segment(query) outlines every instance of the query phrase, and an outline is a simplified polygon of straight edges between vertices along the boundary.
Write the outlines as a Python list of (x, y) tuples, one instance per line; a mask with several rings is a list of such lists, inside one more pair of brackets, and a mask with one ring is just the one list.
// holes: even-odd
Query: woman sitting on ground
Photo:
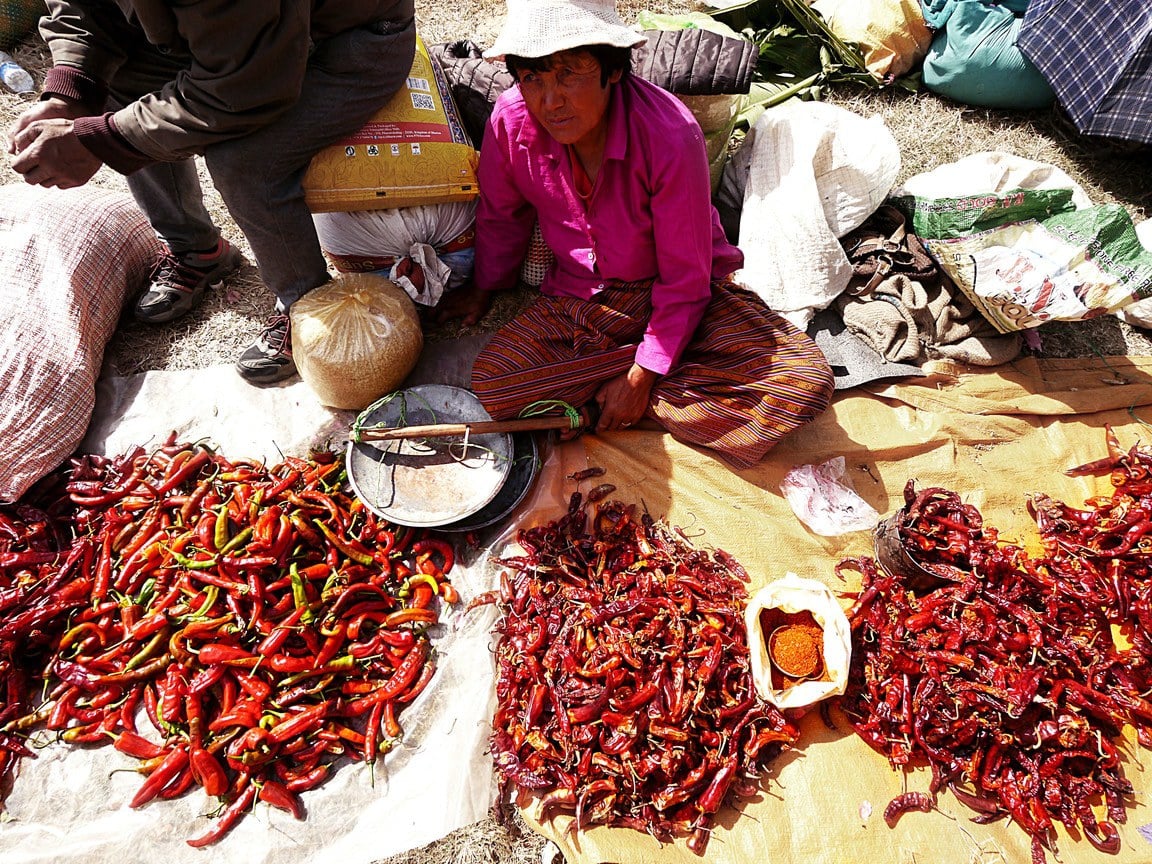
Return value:
[(646, 40), (621, 22), (611, 0), (508, 0), (508, 17), (487, 58), (502, 57), (517, 82), (495, 102), (480, 157), (474, 289), (446, 299), (440, 315), (475, 323), (488, 311), (492, 291), (515, 286), (535, 224), (555, 257), (535, 303), (497, 332), (474, 364), (471, 386), (494, 419), (512, 418), (537, 399), (559, 399), (580, 407), (594, 401), (599, 407), (598, 431), (627, 428), (647, 417), (685, 443), (710, 448), (738, 468), (757, 464), (778, 440), (825, 410), (834, 382), (828, 363), (811, 340), (730, 279), (743, 263), (743, 253), (725, 239), (712, 199), (704, 136), (694, 118), (676, 97), (630, 73), (632, 47)]

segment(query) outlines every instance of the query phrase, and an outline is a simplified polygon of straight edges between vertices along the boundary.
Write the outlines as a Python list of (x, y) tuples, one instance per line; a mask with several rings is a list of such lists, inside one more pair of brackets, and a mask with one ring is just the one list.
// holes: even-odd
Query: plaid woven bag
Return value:
[(0, 50), (9, 50), (33, 29), (41, 16), (47, 12), (44, 0), (0, 0)]
[(0, 318), (0, 439), (4, 444), (4, 455), (0, 462), (0, 502), (16, 501), (31, 485), (66, 460), (83, 437), (95, 407), (95, 388), (105, 349), (116, 328), (126, 298), (142, 288), (161, 245), (142, 213), (128, 194), (90, 185), (70, 190), (46, 189), (22, 183), (0, 184), (0, 307), (5, 312)]

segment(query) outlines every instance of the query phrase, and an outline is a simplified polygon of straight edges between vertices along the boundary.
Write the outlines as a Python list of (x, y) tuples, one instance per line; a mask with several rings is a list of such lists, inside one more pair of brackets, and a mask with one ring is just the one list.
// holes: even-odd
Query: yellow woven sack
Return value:
[(372, 210), (472, 200), (478, 195), (476, 172), (478, 157), (463, 127), (441, 68), (429, 55), (424, 43), (418, 39), (413, 65), (405, 85), (356, 133), (314, 155), (303, 182), (306, 202), (313, 212)]
[(895, 79), (911, 71), (925, 58), (932, 41), (932, 34), (925, 21), (918, 0), (816, 0), (810, 4), (825, 19), (833, 33), (845, 42), (858, 44), (864, 54), (867, 70), (879, 79)]
[(290, 310), (293, 356), (301, 377), (315, 392), (323, 404), (333, 408), (361, 410), (383, 395), (397, 389), (418, 361), (423, 345), (423, 335), (415, 305), (403, 290), (385, 278), (367, 273), (346, 275), (310, 292), (291, 306)]

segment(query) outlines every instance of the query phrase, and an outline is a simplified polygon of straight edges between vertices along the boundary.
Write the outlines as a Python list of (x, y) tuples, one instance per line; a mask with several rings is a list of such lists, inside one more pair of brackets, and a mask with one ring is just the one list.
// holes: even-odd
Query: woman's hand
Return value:
[(443, 323), (459, 318), (463, 326), (471, 326), (477, 324), (487, 313), (491, 305), (491, 292), (473, 287), (459, 289), (445, 293), (436, 308), (436, 322)]
[(648, 406), (651, 391), (659, 375), (634, 363), (626, 373), (602, 384), (596, 393), (595, 398), (600, 410), (600, 416), (596, 427), (597, 431), (606, 431), (626, 428), (637, 422), (644, 416)]

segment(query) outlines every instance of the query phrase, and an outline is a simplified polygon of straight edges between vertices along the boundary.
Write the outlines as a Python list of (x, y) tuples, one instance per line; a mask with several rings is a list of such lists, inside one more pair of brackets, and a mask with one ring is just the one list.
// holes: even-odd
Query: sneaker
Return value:
[(200, 303), (207, 289), (219, 289), (227, 278), (238, 271), (243, 262), (240, 252), (222, 238), (211, 253), (194, 252), (174, 253), (166, 247), (153, 267), (148, 288), (135, 304), (134, 314), (138, 320), (156, 324), (169, 322), (189, 312)]
[(264, 328), (253, 344), (243, 352), (236, 364), (239, 374), (251, 383), (263, 384), (276, 382), (294, 376), (297, 371), (292, 357), (290, 320), (287, 314), (278, 313), (269, 318)]

